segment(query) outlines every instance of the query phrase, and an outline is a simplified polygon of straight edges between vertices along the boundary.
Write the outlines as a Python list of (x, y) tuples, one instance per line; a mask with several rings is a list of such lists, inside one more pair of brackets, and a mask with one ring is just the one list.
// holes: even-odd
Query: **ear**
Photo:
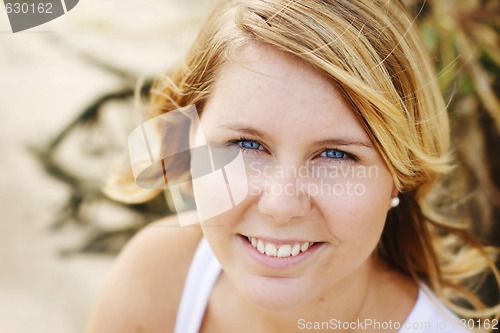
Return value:
[(391, 197), (395, 197), (398, 196), (399, 192), (395, 184), (393, 184), (393, 188), (391, 194), (392, 194)]

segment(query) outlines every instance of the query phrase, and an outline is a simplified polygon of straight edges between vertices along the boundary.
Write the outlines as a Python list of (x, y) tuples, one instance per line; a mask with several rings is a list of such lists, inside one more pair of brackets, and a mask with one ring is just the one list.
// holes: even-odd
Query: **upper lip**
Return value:
[(255, 238), (259, 240), (261, 240), (267, 243), (272, 243), (276, 245), (288, 244), (303, 243), (307, 242), (312, 243), (318, 243), (318, 241), (313, 241), (304, 239), (296, 238), (288, 238), (284, 239), (272, 238), (264, 236), (254, 235), (243, 235), (242, 233), (242, 236), (250, 238)]

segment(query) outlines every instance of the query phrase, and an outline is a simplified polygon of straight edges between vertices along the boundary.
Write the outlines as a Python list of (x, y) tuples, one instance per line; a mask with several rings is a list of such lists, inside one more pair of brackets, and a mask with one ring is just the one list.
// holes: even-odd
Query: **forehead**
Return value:
[(221, 68), (210, 97), (202, 114), (202, 122), (209, 126), (236, 122), (272, 132), (284, 127), (290, 131), (311, 132), (338, 131), (365, 136), (365, 132), (350, 106), (332, 82), (322, 75), (296, 58), (268, 46), (258, 45), (251, 45), (241, 50)]

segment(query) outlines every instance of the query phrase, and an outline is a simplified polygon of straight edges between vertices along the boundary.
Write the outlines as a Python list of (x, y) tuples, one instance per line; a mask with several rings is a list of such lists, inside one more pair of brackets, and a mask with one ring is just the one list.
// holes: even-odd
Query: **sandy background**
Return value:
[[(86, 63), (75, 51), (83, 51), (135, 73), (137, 77), (154, 75), (162, 72), (177, 61), (190, 44), (199, 24), (213, 2), (198, 0), (183, 1), (163, 0), (82, 0), (73, 10), (51, 22), (13, 35), (4, 8), (0, 6), (0, 213), (0, 331), (9, 333), (82, 332), (92, 303), (112, 264), (113, 256), (79, 255), (63, 259), (59, 254), (61, 248), (79, 240), (79, 232), (75, 230), (50, 231), (49, 227), (68, 195), (68, 188), (46, 175), (43, 169), (26, 147), (44, 145), (65, 126), (91, 101), (104, 93), (118, 89), (124, 84), (114, 76)], [(64, 46), (54, 44), (54, 39), (64, 41)]]
[[(50, 228), (70, 194), (69, 188), (62, 183), (48, 176), (40, 163), (27, 147), (43, 147), (99, 96), (124, 89), (124, 80), (90, 63), (81, 55), (85, 54), (130, 72), (133, 81), (142, 77), (152, 77), (165, 71), (179, 61), (192, 41), (214, 0), (80, 0), (79, 4), (69, 13), (50, 22), (23, 32), (12, 34), (4, 5), (0, 2), (0, 274), (0, 332), (17, 333), (70, 333), (83, 331), (93, 302), (113, 263), (114, 256), (81, 254), (65, 257), (60, 256), (61, 250), (73, 247), (83, 241), (83, 231), (76, 226), (63, 228), (54, 233)], [(108, 168), (107, 164), (82, 162), (70, 146), (64, 153), (63, 160), (83, 174), (104, 177)], [(110, 211), (101, 223), (111, 229), (126, 223), (119, 211)], [(131, 115), (134, 111), (133, 105), (114, 105), (119, 109), (128, 108), (132, 113), (115, 112), (110, 114), (107, 120), (111, 125), (121, 123), (124, 115)]]

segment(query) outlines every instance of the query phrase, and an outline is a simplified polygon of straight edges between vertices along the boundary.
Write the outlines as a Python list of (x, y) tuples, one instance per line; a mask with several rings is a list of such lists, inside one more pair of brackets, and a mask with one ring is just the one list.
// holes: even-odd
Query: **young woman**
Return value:
[[(485, 318), (480, 328), (497, 328), (499, 308), (482, 306), (479, 299), (462, 284), (489, 268), (498, 276), (488, 249), (466, 241), (461, 230), (448, 221), (440, 220), (425, 199), (440, 176), (450, 170), (448, 117), (431, 66), (411, 21), (399, 1), (375, 0), (314, 0), (308, 1), (248, 0), (221, 2), (207, 22), (182, 67), (170, 78), (159, 78), (153, 90), (152, 107), (156, 116), (194, 104), (200, 115), (204, 138), (208, 144), (239, 149), (246, 163), (248, 194), (231, 208), (204, 219), (200, 211), (181, 216), (183, 221), (201, 222), (193, 227), (178, 228), (177, 217), (171, 217), (145, 228), (125, 247), (93, 312), (87, 332), (287, 332), (315, 331), (363, 332), (469, 332), (472, 324), (455, 316)], [(196, 203), (204, 207), (218, 200), (221, 193), (195, 193)], [(304, 168), (317, 173), (299, 173)]]

